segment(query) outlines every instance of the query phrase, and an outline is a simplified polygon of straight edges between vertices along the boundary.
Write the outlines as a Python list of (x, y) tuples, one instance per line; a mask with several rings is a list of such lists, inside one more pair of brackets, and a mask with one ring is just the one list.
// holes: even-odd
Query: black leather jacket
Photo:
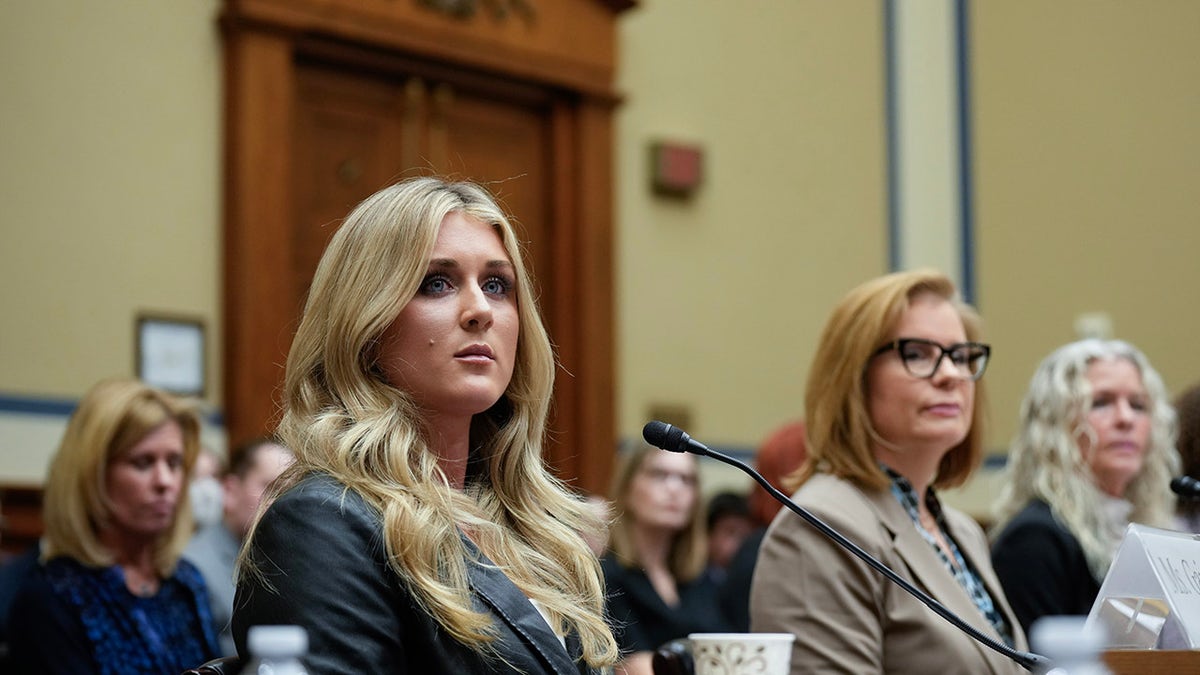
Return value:
[(582, 661), (578, 636), (567, 635), (566, 650), (524, 593), (479, 553), (480, 563), (469, 565), (469, 576), (476, 608), (491, 613), (497, 633), (494, 656), (485, 657), (446, 634), (432, 617), (422, 610), (386, 563), (380, 516), (357, 495), (327, 475), (310, 475), (271, 504), (255, 531), (250, 554), (263, 575), (242, 575), (237, 588), (233, 618), (233, 632), (239, 655), (247, 656), (246, 637), (249, 626), (263, 624), (295, 624), (308, 631), (309, 651), (303, 661), (311, 675), (331, 673), (378, 673), (449, 674), (511, 672), (534, 674), (575, 675), (592, 672)]

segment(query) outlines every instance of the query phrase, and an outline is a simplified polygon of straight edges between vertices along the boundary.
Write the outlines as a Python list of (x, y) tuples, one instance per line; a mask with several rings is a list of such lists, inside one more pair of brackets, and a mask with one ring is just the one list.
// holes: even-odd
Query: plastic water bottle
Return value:
[(1085, 631), (1086, 616), (1047, 616), (1036, 621), (1030, 629), (1030, 640), (1033, 651), (1050, 659), (1055, 665), (1048, 675), (1108, 675), (1110, 671), (1101, 659), (1104, 645), (1104, 633), (1094, 625)]
[(300, 659), (307, 651), (308, 643), (306, 631), (301, 626), (283, 625), (273, 626), (251, 626), (248, 632), (247, 645), (252, 658), (242, 671), (242, 675), (308, 675)]

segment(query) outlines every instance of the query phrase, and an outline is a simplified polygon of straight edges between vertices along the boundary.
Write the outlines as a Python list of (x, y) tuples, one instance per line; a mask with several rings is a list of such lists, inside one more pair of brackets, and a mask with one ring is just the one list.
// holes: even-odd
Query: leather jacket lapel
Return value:
[(544, 618), (533, 605), (530, 599), (493, 563), (468, 540), (467, 544), (469, 551), (476, 557), (467, 570), (472, 588), (482, 602), (516, 635), (531, 654), (546, 671), (564, 675), (577, 675), (580, 671)]

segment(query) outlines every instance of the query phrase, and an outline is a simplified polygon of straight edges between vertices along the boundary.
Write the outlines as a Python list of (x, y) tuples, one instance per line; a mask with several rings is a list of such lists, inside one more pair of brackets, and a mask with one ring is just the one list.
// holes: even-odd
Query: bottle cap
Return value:
[(275, 658), (298, 657), (306, 653), (308, 645), (307, 633), (303, 627), (291, 625), (262, 625), (249, 627), (247, 639), (248, 648), (252, 656), (258, 658)]
[(1105, 642), (1105, 635), (1098, 627), (1086, 625), (1086, 616), (1046, 616), (1036, 621), (1030, 629), (1030, 641), (1034, 651), (1047, 657), (1056, 663), (1085, 662), (1098, 659)]

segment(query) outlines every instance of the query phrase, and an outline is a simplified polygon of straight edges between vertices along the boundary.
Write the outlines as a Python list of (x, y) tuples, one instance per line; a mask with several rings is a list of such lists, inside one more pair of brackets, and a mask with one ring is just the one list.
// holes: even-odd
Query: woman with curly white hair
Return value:
[(995, 506), (993, 564), (1019, 621), (1026, 629), (1041, 616), (1088, 614), (1128, 524), (1132, 522), (1170, 528), (1175, 501), (1167, 485), (1180, 464), (1174, 445), (1176, 422), (1162, 380), (1141, 351), (1124, 341), (1088, 339), (1061, 346), (1042, 362), (1032, 379), (1021, 408), (1019, 429), (1011, 446), (1007, 481)]

